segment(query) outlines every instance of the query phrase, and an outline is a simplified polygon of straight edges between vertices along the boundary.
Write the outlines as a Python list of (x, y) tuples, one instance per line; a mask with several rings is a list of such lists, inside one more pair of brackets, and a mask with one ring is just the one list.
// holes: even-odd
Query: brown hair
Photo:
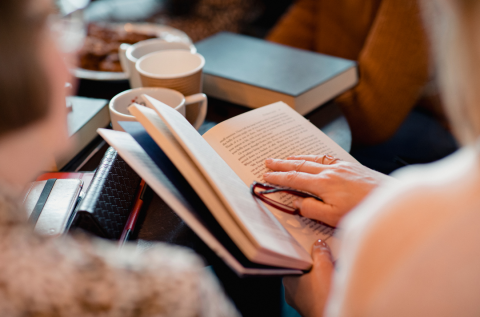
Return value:
[(38, 52), (39, 43), (41, 39), (40, 33), (45, 31), (46, 15), (33, 13), (28, 8), (31, 0), (0, 0), (0, 137), (12, 131), (30, 124), (44, 117), (49, 110), (49, 92), (50, 88), (43, 69)]

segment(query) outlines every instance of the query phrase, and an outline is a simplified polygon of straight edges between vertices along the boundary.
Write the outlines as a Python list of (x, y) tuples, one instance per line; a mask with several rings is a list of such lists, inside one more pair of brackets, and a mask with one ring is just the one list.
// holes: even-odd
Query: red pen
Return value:
[(135, 203), (130, 214), (124, 229), (121, 236), (119, 240), (119, 246), (121, 247), (128, 241), (130, 236), (133, 231), (141, 209), (143, 205), (144, 192), (147, 186), (144, 180), (142, 178), (139, 188), (138, 192), (135, 198)]

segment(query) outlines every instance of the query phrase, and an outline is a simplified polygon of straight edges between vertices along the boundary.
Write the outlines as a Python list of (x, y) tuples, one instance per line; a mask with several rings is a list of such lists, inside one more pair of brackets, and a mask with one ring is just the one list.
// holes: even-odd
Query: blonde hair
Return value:
[(424, 0), (423, 4), (427, 26), (430, 31), (438, 81), (445, 109), (452, 125), (453, 131), (459, 141), (465, 145), (474, 143), (480, 137), (480, 0)]

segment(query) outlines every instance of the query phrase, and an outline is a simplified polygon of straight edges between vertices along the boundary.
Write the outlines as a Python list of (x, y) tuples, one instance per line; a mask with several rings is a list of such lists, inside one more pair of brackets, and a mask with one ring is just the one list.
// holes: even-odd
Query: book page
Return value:
[(236, 244), (248, 258), (252, 259), (255, 255), (257, 251), (254, 245), (248, 238), (234, 220), (225, 207), (201, 172), (176, 140), (163, 122), (153, 110), (143, 106), (137, 105), (131, 105), (128, 109), (141, 124), (156, 143), (158, 145), (187, 180), (208, 207), (210, 211)]
[[(262, 175), (269, 170), (265, 166), (265, 159), (270, 158), (284, 159), (293, 155), (323, 155), (328, 154), (346, 161), (356, 162), (356, 160), (321, 131), (307, 120), (283, 102), (280, 102), (253, 110), (225, 121), (217, 125), (204, 134), (203, 137), (240, 177), (245, 184), (249, 185), (254, 181), (264, 182)], [(333, 229), (301, 216), (295, 216), (279, 211), (273, 207), (267, 206), (287, 230), (310, 252), (312, 243), (319, 238), (326, 240), (330, 239), (333, 233)], [(275, 199), (286, 204), (291, 204), (294, 197), (286, 194), (277, 194)]]
[(259, 253), (254, 262), (258, 263), (304, 269), (308, 269), (311, 265), (311, 259), (309, 255), (302, 247), (277, 220), (260, 204), (250, 194), (249, 189), (229, 166), (211, 147), (180, 113), (168, 106), (144, 94), (143, 96), (148, 106), (154, 109), (173, 135), (190, 157), (218, 195), (236, 222), (258, 247)]
[[(143, 148), (136, 141), (130, 134), (123, 132), (106, 129), (98, 129), (98, 133), (113, 147), (117, 150), (119, 154), (146, 182), (164, 201), (169, 207), (173, 209), (192, 230), (221, 258), (235, 271), (239, 274), (282, 275), (287, 274), (302, 274), (299, 270), (254, 267), (256, 265), (243, 266), (241, 261), (244, 260), (240, 251), (237, 250), (230, 239), (222, 232), (222, 228), (210, 220), (208, 208), (204, 210), (195, 205), (190, 196), (184, 192), (184, 186), (179, 186), (178, 182), (182, 182), (180, 178), (168, 174), (173, 167), (164, 172)], [(169, 167), (166, 163), (164, 167)]]

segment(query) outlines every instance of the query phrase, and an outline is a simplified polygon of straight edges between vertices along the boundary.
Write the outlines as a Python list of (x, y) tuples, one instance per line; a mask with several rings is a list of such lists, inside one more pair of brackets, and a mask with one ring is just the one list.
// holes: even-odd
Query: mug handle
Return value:
[(202, 93), (198, 93), (190, 96), (185, 97), (185, 106), (195, 103), (201, 102), (201, 103), (199, 111), (197, 118), (193, 124), (194, 128), (198, 130), (203, 123), (205, 119), (207, 112), (207, 97), (206, 95)]
[(122, 43), (119, 47), (118, 52), (120, 63), (124, 72), (128, 75), (126, 76), (130, 76), (130, 72), (129, 65), (126, 55), (127, 48), (128, 49), (131, 45), (126, 43)]

